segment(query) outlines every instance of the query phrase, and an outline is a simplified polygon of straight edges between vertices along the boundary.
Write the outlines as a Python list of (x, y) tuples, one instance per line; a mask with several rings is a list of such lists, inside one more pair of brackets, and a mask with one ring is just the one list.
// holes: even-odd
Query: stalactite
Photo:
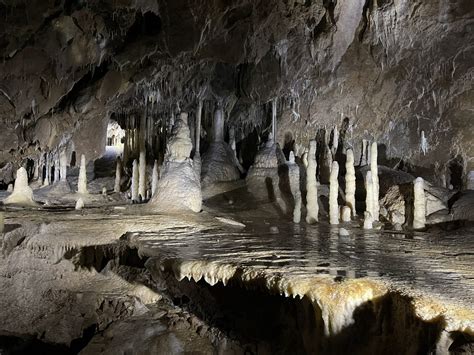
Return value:
[(330, 176), (330, 181), (329, 204), (329, 212), (330, 224), (335, 225), (339, 224), (339, 207), (338, 202), (339, 186), (338, 181), (339, 167), (338, 163), (336, 161), (332, 162)]
[(345, 187), (345, 196), (346, 204), (351, 210), (352, 217), (356, 216), (355, 196), (356, 184), (356, 180), (354, 164), (354, 154), (351, 148), (346, 151), (346, 164)]
[(306, 197), (307, 205), (307, 211), (306, 222), (310, 224), (318, 222), (319, 207), (318, 204), (318, 196), (316, 174), (317, 167), (316, 154), (316, 149), (317, 143), (315, 140), (311, 140), (310, 143), (309, 152), (307, 156), (307, 166), (306, 181), (307, 193)]
[(201, 128), (201, 121), (203, 105), (203, 101), (204, 100), (200, 99), (198, 101), (198, 105), (196, 113), (196, 125), (195, 130), (196, 128), (195, 139), (195, 151), (196, 153), (200, 153), (200, 148)]
[(361, 155), (360, 162), (360, 166), (364, 166), (368, 164), (367, 149), (368, 151), (368, 141), (364, 139), (362, 141)]
[(272, 131), (271, 131), (273, 139), (276, 141), (277, 139), (277, 107), (278, 99), (276, 98), (275, 97), (272, 101)]

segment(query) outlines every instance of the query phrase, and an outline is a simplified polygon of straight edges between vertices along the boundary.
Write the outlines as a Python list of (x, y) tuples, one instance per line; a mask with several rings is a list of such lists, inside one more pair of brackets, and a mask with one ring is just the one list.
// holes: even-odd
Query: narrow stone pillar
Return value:
[[(364, 220), (368, 220), (367, 225), (368, 227), (370, 224), (370, 229), (372, 228), (372, 223), (373, 219), (372, 215), (373, 211), (373, 198), (374, 200), (373, 185), (372, 173), (371, 171), (367, 171), (365, 180), (366, 198), (366, 209), (364, 215)], [(366, 228), (366, 225), (364, 221), (364, 229), (369, 229), (369, 228)], [(368, 219), (370, 216), (370, 223)]]
[(329, 216), (330, 224), (335, 225), (339, 224), (339, 209), (338, 200), (339, 186), (338, 182), (339, 166), (337, 162), (333, 161), (331, 168), (330, 179), (329, 205)]
[(346, 152), (346, 160), (345, 189), (345, 196), (346, 204), (351, 210), (351, 214), (353, 218), (356, 216), (355, 195), (356, 185), (356, 180), (354, 164), (354, 154), (352, 149), (348, 149)]
[(84, 154), (81, 155), (81, 160), (79, 173), (78, 182), (78, 193), (82, 194), (86, 194), (88, 193), (87, 186), (87, 181), (86, 164), (86, 160)]
[(413, 229), (421, 229), (425, 228), (426, 222), (426, 198), (424, 190), (424, 182), (423, 178), (419, 177), (414, 181), (414, 208)]
[(114, 192), (119, 193), (120, 191), (121, 182), (122, 168), (122, 162), (120, 157), (118, 157), (116, 163), (116, 171), (114, 187)]
[(295, 163), (295, 159), (294, 152), (291, 150), (290, 154), (288, 163), (287, 163), (289, 171), (289, 179), (290, 187), (294, 200), (295, 204), (293, 212), (293, 223), (300, 223), (301, 217), (301, 208), (302, 200), (300, 188), (300, 175), (299, 166)]
[(380, 209), (379, 204), (379, 189), (378, 166), (378, 155), (377, 142), (373, 142), (371, 148), (370, 168), (371, 170), (373, 186), (373, 210), (372, 217), (374, 221), (379, 221), (379, 213)]
[(139, 183), (139, 169), (138, 164), (136, 159), (134, 159), (132, 168), (132, 172), (131, 191), (131, 197), (132, 201), (138, 201), (139, 191), (138, 187)]
[(318, 196), (316, 174), (317, 167), (316, 156), (316, 149), (317, 143), (314, 139), (310, 141), (309, 151), (307, 155), (307, 169), (306, 180), (307, 194), (306, 198), (307, 204), (307, 210), (306, 223), (312, 224), (318, 222), (319, 207), (318, 204)]
[(146, 197), (146, 152), (143, 150), (141, 150), (139, 156), (139, 176), (138, 195), (142, 197), (141, 198), (143, 201)]
[(151, 191), (152, 197), (155, 195), (157, 189), (159, 177), (158, 165), (158, 161), (156, 160), (155, 159), (154, 163), (152, 175), (152, 193)]
[(68, 161), (67, 154), (65, 149), (62, 149), (60, 153), (59, 161), (60, 177), (60, 181), (63, 182), (67, 182), (67, 169)]

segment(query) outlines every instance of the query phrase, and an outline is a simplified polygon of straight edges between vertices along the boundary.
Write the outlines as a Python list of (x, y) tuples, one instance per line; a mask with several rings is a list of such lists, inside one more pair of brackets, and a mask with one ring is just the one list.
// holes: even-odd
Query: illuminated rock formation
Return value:
[(316, 152), (316, 140), (311, 140), (309, 150), (307, 156), (306, 186), (307, 192), (306, 199), (307, 203), (306, 207), (307, 211), (306, 222), (310, 224), (318, 222), (319, 207), (318, 202), (318, 196), (316, 174), (317, 169)]
[(339, 187), (338, 179), (339, 171), (339, 165), (335, 160), (332, 164), (330, 177), (330, 181), (329, 204), (329, 218), (330, 224), (336, 225), (339, 224), (339, 207), (338, 203)]
[(12, 193), (2, 202), (6, 205), (32, 206), (37, 205), (33, 198), (33, 191), (28, 185), (28, 179), (27, 172), (25, 168), (22, 167), (17, 170), (17, 173)]

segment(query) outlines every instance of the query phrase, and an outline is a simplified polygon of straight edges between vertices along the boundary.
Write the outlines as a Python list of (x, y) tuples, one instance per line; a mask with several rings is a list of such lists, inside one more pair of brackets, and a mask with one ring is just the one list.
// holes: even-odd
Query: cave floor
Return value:
[[(292, 223), (270, 204), (255, 204), (238, 197), (239, 193), (222, 193), (206, 201), (204, 210), (199, 214), (162, 215), (149, 213), (145, 205), (115, 205), (99, 206), (93, 204), (79, 212), (68, 206), (43, 207), (34, 209), (7, 208), (5, 221), (5, 236), (20, 228), (34, 230), (28, 239), (26, 248), (33, 253), (50, 251), (52, 263), (60, 263), (70, 250), (91, 247), (113, 247), (121, 244), (137, 250), (139, 256), (148, 258), (149, 263), (167, 270), (179, 280), (186, 278), (198, 281), (202, 279), (211, 285), (222, 282), (236, 281), (244, 285), (266, 288), (270, 293), (296, 297), (307, 296), (324, 309), (325, 302), (329, 304), (327, 312), (338, 317), (336, 308), (352, 308), (392, 290), (412, 298), (417, 314), (425, 320), (444, 316), (447, 330), (474, 332), (474, 252), (474, 227), (467, 226), (450, 232), (432, 228), (426, 232), (364, 231), (354, 222), (333, 227), (324, 222), (314, 225)], [(2, 278), (10, 272), (11, 264), (2, 262)], [(327, 332), (337, 332), (344, 324), (328, 327)], [(103, 278), (94, 281), (105, 287)]]

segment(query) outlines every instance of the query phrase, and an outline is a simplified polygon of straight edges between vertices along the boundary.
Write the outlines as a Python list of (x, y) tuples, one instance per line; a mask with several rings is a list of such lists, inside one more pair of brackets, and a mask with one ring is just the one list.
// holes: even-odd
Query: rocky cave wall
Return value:
[(359, 0), (347, 1), (325, 0), (234, 1), (142, 0), (100, 1), (64, 0), (32, 1), (2, 0), (0, 4), (0, 119), (3, 127), (0, 136), (0, 180), (7, 184), (13, 177), (12, 170), (31, 159), (65, 146), (92, 160), (103, 155), (107, 118), (120, 117), (119, 122), (146, 114), (154, 122), (168, 122), (177, 110), (190, 110), (192, 120), (199, 96), (211, 107), (217, 101), (224, 102), (227, 125), (236, 127), (239, 139), (256, 129), (262, 135), (267, 131), (269, 101), (278, 98), (278, 139), (282, 146), (289, 135), (298, 144), (306, 144), (322, 128), (341, 127), (343, 120), (348, 119), (348, 143), (358, 149), (361, 139), (376, 139), (385, 146), (387, 158), (395, 158), (443, 174), (447, 163), (457, 157), (464, 167), (464, 174), (474, 169), (474, 133), (472, 129), (474, 56), (474, 3), (469, 0)]

